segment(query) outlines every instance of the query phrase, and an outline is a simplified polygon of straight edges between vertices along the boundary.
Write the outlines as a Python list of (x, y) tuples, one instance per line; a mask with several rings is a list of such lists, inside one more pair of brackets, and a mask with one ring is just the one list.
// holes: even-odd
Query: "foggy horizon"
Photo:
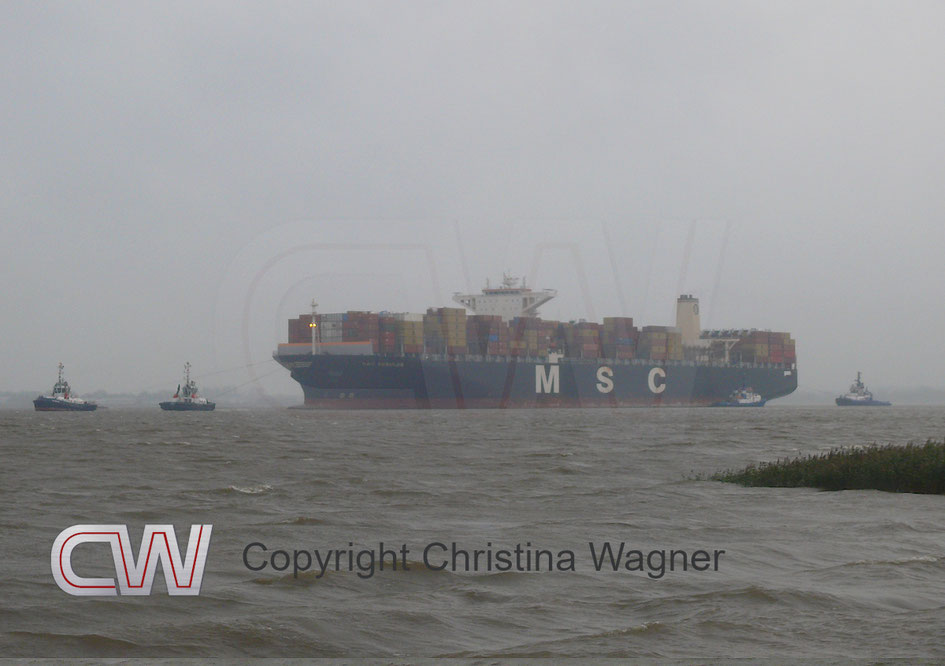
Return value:
[(632, 316), (637, 325), (672, 325), (680, 292), (700, 298), (703, 328), (751, 328), (790, 332), (797, 343), (799, 390), (842, 393), (859, 370), (869, 386), (945, 389), (942, 229), (945, 201), (941, 186), (945, 107), (944, 5), (928, 2), (870, 6), (859, 3), (532, 3), (477, 6), (428, 1), (414, 4), (94, 4), (10, 3), (3, 5), (0, 190), (5, 276), (1, 391), (50, 390), (60, 361), (76, 393), (173, 390), (188, 360), (201, 387), (242, 385), (301, 398), (301, 389), (270, 356), (286, 335), (286, 319), (307, 312), (314, 297), (321, 313), (354, 310), (425, 312), (428, 307), (453, 306), (452, 293), (478, 290), (507, 271), (559, 295), (540, 310), (546, 320)]

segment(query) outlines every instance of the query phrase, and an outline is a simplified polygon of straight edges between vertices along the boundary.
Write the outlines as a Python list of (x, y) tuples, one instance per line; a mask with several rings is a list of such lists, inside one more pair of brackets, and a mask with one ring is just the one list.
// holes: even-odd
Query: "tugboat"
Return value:
[(837, 397), (835, 401), (838, 406), (890, 406), (891, 402), (875, 400), (872, 393), (867, 389), (861, 380), (861, 374), (858, 370), (855, 382), (851, 384), (850, 389), (848, 393)]
[(158, 403), (162, 410), (171, 411), (213, 411), (216, 404), (198, 395), (196, 383), (190, 379), (190, 371), (191, 365), (188, 361), (184, 367), (185, 371), (184, 384), (179, 386), (171, 400)]
[(714, 403), (712, 406), (717, 407), (761, 407), (765, 405), (766, 401), (760, 394), (754, 392), (751, 387), (737, 389), (730, 394), (726, 400)]
[(63, 376), (64, 365), (60, 362), (58, 366), (59, 374), (51, 395), (45, 396), (38, 396), (33, 402), (36, 411), (93, 411), (97, 409), (97, 404), (93, 401), (87, 401), (72, 395), (70, 386)]

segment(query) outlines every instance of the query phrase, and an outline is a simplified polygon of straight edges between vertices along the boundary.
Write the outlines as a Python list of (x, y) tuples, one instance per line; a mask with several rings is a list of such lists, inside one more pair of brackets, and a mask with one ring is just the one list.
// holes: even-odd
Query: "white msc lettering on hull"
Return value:
[(600, 366), (597, 371), (597, 378), (598, 382), (596, 386), (597, 390), (601, 393), (609, 393), (614, 389), (613, 374), (613, 370), (607, 366)]
[[(649, 389), (652, 393), (657, 394), (662, 393), (666, 387), (665, 380), (666, 374), (665, 370), (659, 367), (655, 367), (650, 370), (648, 377), (648, 383)], [(657, 386), (656, 379), (659, 376), (663, 381)]]
[[(554, 358), (554, 364), (548, 366), (536, 365), (535, 388), (536, 393), (560, 393), (560, 380), (559, 367)], [(608, 366), (602, 366), (597, 369), (596, 377), (598, 381), (596, 387), (600, 393), (605, 394), (612, 392), (614, 388), (613, 369)], [(655, 394), (664, 393), (666, 386), (665, 380), (666, 372), (662, 367), (655, 367), (650, 370), (648, 377), (648, 386), (650, 391)]]
[(536, 393), (559, 393), (560, 384), (559, 379), (559, 365), (553, 365), (549, 367), (536, 365), (535, 368), (536, 371), (535, 388)]

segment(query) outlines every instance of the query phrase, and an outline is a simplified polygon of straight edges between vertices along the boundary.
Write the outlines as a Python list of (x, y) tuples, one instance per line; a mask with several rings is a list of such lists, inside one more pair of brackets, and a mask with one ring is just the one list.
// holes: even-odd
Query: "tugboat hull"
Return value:
[(175, 401), (164, 401), (159, 404), (162, 410), (169, 411), (213, 411), (215, 408), (215, 402), (199, 403), (187, 403)]
[(35, 411), (93, 411), (97, 409), (97, 404), (90, 402), (72, 402), (45, 397), (39, 397), (33, 401)]
[(839, 397), (834, 400), (838, 406), (891, 406), (891, 403), (886, 401), (868, 400), (853, 400), (842, 397)]

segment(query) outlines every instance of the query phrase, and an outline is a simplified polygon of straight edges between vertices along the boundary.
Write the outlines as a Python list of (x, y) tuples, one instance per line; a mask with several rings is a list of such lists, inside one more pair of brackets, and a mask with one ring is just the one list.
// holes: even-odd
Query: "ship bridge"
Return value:
[(538, 307), (549, 301), (557, 295), (557, 291), (552, 289), (536, 291), (528, 288), (524, 278), (520, 280), (508, 274), (504, 274), (501, 287), (492, 287), (487, 279), (486, 286), (480, 294), (468, 294), (454, 293), (452, 300), (479, 315), (498, 315), (506, 322), (518, 317), (539, 317)]

